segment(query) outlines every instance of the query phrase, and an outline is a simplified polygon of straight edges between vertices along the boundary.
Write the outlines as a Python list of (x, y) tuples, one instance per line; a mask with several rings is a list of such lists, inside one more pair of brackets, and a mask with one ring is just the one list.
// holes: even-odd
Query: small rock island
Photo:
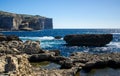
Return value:
[(98, 47), (103, 46), (104, 46), (109, 43), (110, 43), (111, 40), (112, 42), (113, 36), (112, 34), (74, 34), (72, 35), (66, 35), (64, 38), (65, 42), (66, 40), (67, 45), (73, 46), (71, 45), (75, 46), (73, 45), (78, 46), (100, 46)]
[(48, 18), (41, 16), (37, 15), (33, 15), (19, 14), (12, 13), (1, 11), (0, 12), (0, 30), (3, 31), (10, 31), (19, 30), (17, 31), (22, 30), (27, 31), (38, 30), (49, 29), (53, 29), (53, 25), (52, 18)]

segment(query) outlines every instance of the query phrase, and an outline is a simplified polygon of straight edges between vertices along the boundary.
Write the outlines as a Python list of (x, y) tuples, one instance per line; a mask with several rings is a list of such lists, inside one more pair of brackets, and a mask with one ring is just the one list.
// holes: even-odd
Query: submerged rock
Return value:
[(72, 35), (66, 35), (64, 38), (65, 42), (66, 40), (67, 45), (72, 45), (75, 46), (73, 45), (82, 46), (104, 46), (110, 42), (113, 38), (113, 35), (111, 34), (74, 34)]
[(53, 38), (57, 39), (61, 39), (63, 37), (61, 36), (56, 36)]

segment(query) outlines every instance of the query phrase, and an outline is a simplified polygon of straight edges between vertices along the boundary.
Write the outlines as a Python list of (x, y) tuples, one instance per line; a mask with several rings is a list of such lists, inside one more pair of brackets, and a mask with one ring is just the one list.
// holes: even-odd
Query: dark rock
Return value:
[(67, 60), (67, 58), (62, 56), (56, 56), (52, 59), (55, 59), (52, 61), (58, 62)]
[(0, 41), (10, 41), (14, 40), (18, 41), (22, 41), (18, 36), (14, 35), (8, 35), (0, 34)]
[(63, 37), (59, 36), (56, 36), (53, 38), (57, 39), (61, 39)]
[[(70, 57), (73, 61), (74, 64), (78, 64), (81, 63), (86, 64), (85, 65), (81, 67), (85, 70), (90, 70), (94, 68), (100, 68), (109, 67), (116, 68), (120, 68), (120, 53), (113, 53), (99, 54), (92, 54), (88, 53), (76, 52), (78, 53), (73, 53)], [(84, 60), (84, 63), (83, 61), (81, 62), (81, 60)]]
[(66, 35), (64, 38), (65, 42), (66, 40), (67, 45), (72, 45), (75, 46), (73, 45), (80, 46), (104, 46), (110, 42), (113, 38), (113, 35), (111, 34), (74, 34), (72, 35)]
[(18, 36), (14, 35), (8, 35), (7, 37), (7, 41), (11, 41), (14, 40), (18, 41), (22, 41)]
[(61, 68), (62, 70), (62, 68), (65, 69), (69, 69), (73, 67), (73, 63), (71, 59), (68, 58), (64, 61), (62, 61)]
[(4, 35), (0, 34), (0, 41), (6, 41), (7, 39), (8, 38)]
[(30, 58), (28, 58), (30, 62), (35, 62), (46, 61), (50, 61), (52, 56), (54, 55), (50, 53), (42, 53), (40, 54), (33, 54), (30, 56), (28, 57)]
[(60, 51), (58, 50), (49, 50), (50, 52), (54, 52), (55, 54), (55, 56), (59, 56), (60, 55)]

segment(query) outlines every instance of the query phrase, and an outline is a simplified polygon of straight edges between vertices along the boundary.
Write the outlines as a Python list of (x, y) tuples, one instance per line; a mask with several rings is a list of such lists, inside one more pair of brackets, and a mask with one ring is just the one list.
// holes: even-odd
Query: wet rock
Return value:
[(15, 35), (8, 35), (7, 37), (7, 41), (11, 41), (14, 40), (18, 41), (22, 41), (23, 40), (19, 39), (19, 37)]
[(30, 62), (35, 62), (46, 61), (50, 61), (51, 60), (54, 55), (55, 57), (55, 53), (42, 53), (40, 54), (34, 54), (30, 55), (28, 59), (29, 59)]
[(18, 36), (14, 35), (6, 35), (0, 34), (0, 41), (10, 41), (14, 40), (19, 41), (23, 41), (21, 40), (20, 40)]
[(53, 38), (57, 39), (61, 39), (63, 37), (61, 36), (56, 36)]
[(63, 63), (62, 61), (61, 68), (61, 69), (64, 68), (65, 69), (69, 69), (73, 67), (73, 63), (71, 59), (66, 59)]
[(65, 42), (66, 40), (67, 45), (68, 45), (75, 46), (73, 45), (78, 46), (104, 46), (110, 42), (113, 38), (113, 35), (111, 34), (74, 34), (72, 35), (66, 35), (64, 38)]
[(61, 56), (55, 56), (51, 58), (52, 61), (59, 62), (63, 62), (68, 59), (66, 58), (68, 57)]
[(5, 35), (1, 34), (0, 35), (0, 41), (4, 41), (8, 39), (7, 38)]

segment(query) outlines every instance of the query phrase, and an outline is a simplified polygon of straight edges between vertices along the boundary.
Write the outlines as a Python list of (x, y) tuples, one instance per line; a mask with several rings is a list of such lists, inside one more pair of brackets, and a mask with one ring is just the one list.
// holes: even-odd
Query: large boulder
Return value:
[(104, 46), (110, 42), (113, 38), (113, 35), (111, 34), (74, 34), (72, 35), (66, 35), (64, 38), (65, 42), (66, 40), (67, 45), (71, 45), (80, 46)]
[(19, 50), (25, 53), (29, 54), (33, 54), (44, 53), (44, 52), (40, 47), (40, 42), (38, 41), (33, 41), (29, 40), (25, 42), (24, 41), (23, 46), (20, 47)]

